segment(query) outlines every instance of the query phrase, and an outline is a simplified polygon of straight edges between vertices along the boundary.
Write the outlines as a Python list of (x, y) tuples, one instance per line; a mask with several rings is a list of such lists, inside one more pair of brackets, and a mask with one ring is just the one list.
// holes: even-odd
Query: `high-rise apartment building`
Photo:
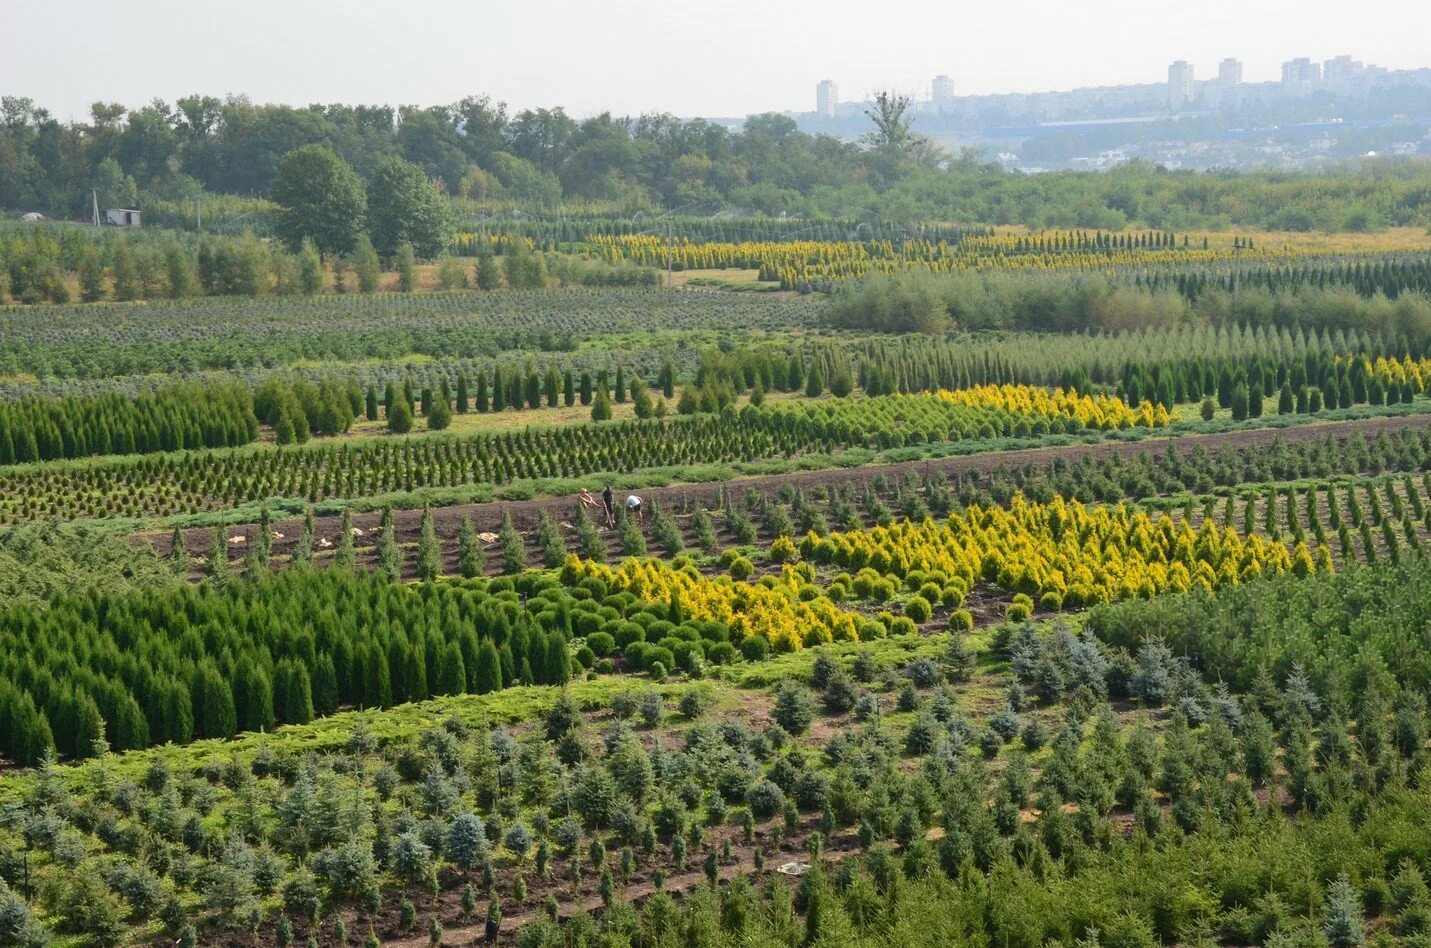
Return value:
[(1315, 81), (1321, 79), (1321, 66), (1306, 57), (1300, 57), (1283, 63), (1281, 81), (1285, 83)]
[(1322, 70), (1322, 77), (1327, 80), (1344, 79), (1358, 75), (1365, 71), (1365, 67), (1362, 62), (1353, 59), (1348, 55), (1341, 55), (1325, 61)]
[(1186, 107), (1194, 101), (1195, 96), (1194, 73), (1193, 66), (1186, 61), (1180, 60), (1170, 64), (1168, 71), (1168, 106), (1170, 111), (1177, 111)]
[(836, 83), (832, 80), (827, 79), (819, 82), (816, 87), (816, 112), (819, 117), (829, 119), (834, 118), (836, 105), (838, 101), (838, 92)]
[(1218, 75), (1219, 84), (1225, 87), (1241, 84), (1243, 80), (1243, 65), (1239, 59), (1228, 57), (1219, 64)]
[(937, 103), (946, 102), (954, 97), (954, 82), (949, 76), (940, 74), (933, 79), (931, 88), (933, 101)]

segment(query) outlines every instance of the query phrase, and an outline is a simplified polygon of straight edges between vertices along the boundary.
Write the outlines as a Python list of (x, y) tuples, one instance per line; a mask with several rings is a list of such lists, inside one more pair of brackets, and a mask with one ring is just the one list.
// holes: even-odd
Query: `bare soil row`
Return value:
[[(1258, 451), (1278, 441), (1295, 442), (1332, 436), (1344, 440), (1358, 434), (1368, 437), (1408, 429), (1418, 430), (1431, 426), (1431, 414), (1302, 425), (1285, 429), (1258, 429), (1130, 442), (1114, 441), (1017, 450), (899, 463), (741, 478), (727, 481), (644, 489), (639, 492), (646, 504), (675, 513), (690, 546), (695, 538), (681, 513), (702, 506), (712, 510), (719, 504), (722, 491), (768, 493), (787, 487), (808, 491), (823, 486), (851, 487), (858, 493), (882, 478), (891, 484), (911, 475), (944, 477), (1074, 461), (1082, 458), (1135, 457), (1141, 454), (1164, 455), (1171, 446), (1184, 453), (1199, 446), (1211, 452), (1226, 447), (1239, 451)], [(457, 572), (458, 538), (463, 520), (469, 517), (478, 533), (496, 534), (506, 514), (526, 539), (529, 564), (540, 562), (534, 535), (543, 512), (552, 518), (571, 544), (580, 505), (576, 497), (551, 497), (528, 500), (446, 506), (434, 509), (434, 523), (443, 551), (444, 571)], [(380, 512), (354, 514), (354, 539), (359, 565), (375, 562)], [(279, 564), (291, 558), (304, 529), (301, 518), (273, 522), (272, 559)], [(315, 520), (315, 542), (320, 558), (338, 547), (342, 528), (341, 516), (325, 516)], [(394, 522), (399, 545), (406, 548), (416, 543), (420, 529), (422, 510), (394, 510)], [(230, 527), (227, 536), (243, 538), (227, 544), (231, 561), (239, 564), (258, 535), (256, 524)], [(197, 527), (184, 532), (185, 551), (196, 560), (209, 554), (213, 531)], [(147, 533), (138, 537), (167, 557), (171, 547), (171, 533)], [(500, 571), (500, 553), (495, 542), (488, 543), (488, 572)], [(618, 531), (603, 529), (611, 557), (621, 554)], [(649, 543), (650, 516), (646, 523)]]

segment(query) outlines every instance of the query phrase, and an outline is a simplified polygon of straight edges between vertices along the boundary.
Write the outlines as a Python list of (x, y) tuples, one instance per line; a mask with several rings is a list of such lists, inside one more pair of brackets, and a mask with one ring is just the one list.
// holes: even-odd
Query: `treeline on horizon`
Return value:
[(1134, 161), (1107, 173), (1062, 172), (1034, 175), (1006, 172), (968, 148), (956, 156), (902, 142), (848, 142), (799, 132), (794, 121), (778, 114), (752, 116), (737, 132), (709, 122), (658, 115), (574, 119), (561, 108), (513, 111), (483, 96), (437, 107), (255, 104), (245, 97), (188, 96), (172, 104), (158, 100), (132, 111), (118, 104), (95, 103), (88, 121), (63, 123), (29, 98), (0, 98), (0, 208), (74, 219), (89, 215), (91, 187), (106, 207), (145, 207), (152, 223), (192, 223), (192, 199), (209, 196), (209, 215), (235, 221), (253, 210), (253, 201), (216, 200), (217, 195), (267, 196), (285, 156), (305, 144), (325, 144), (369, 180), (383, 162), (398, 156), (416, 164), (449, 196), (475, 208), (500, 203), (547, 207), (563, 204), (598, 204), (622, 215), (653, 207), (912, 221), (916, 219), (1114, 229), (1134, 224), (1163, 229), (1244, 227), (1291, 231), (1360, 231), (1431, 224), (1431, 164), (1381, 159), (1305, 174), (1176, 172)]

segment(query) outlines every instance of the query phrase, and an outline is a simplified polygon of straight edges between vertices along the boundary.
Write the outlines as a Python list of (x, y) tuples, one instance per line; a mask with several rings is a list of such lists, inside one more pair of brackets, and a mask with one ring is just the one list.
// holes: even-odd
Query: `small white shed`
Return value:
[(142, 227), (141, 212), (133, 209), (106, 209), (104, 223), (115, 226)]

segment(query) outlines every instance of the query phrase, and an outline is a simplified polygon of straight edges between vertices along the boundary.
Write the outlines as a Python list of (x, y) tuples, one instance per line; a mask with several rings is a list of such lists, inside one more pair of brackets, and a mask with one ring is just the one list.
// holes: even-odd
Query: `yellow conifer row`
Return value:
[(1078, 421), (1080, 427), (1113, 430), (1136, 426), (1164, 427), (1174, 420), (1165, 407), (1144, 401), (1136, 411), (1117, 398), (1106, 394), (1082, 395), (1070, 389), (1055, 389), (1051, 391), (1036, 386), (1003, 384), (975, 386), (967, 389), (938, 391), (935, 396), (949, 403), (977, 408), (993, 408), (1016, 413), (1031, 415), (1050, 420), (1071, 418)]
[(859, 618), (820, 595), (802, 599), (800, 590), (807, 587), (794, 567), (786, 566), (771, 584), (739, 582), (728, 576), (706, 577), (690, 565), (677, 568), (660, 559), (629, 558), (616, 567), (572, 556), (566, 558), (563, 581), (577, 582), (586, 577), (597, 577), (611, 589), (628, 591), (644, 601), (666, 604), (678, 597), (684, 613), (694, 620), (722, 622), (729, 626), (735, 643), (754, 633), (765, 636), (779, 652), (835, 641), (859, 640)]
[(810, 533), (801, 543), (801, 553), (812, 560), (904, 579), (913, 571), (936, 572), (965, 589), (982, 580), (1012, 592), (1027, 594), (1049, 606), (1081, 606), (1133, 597), (1148, 597), (1168, 590), (1185, 591), (1199, 585), (1208, 590), (1266, 573), (1331, 571), (1330, 553), (1322, 545), (1314, 552), (1302, 542), (1292, 549), (1256, 535), (1240, 536), (1230, 528), (1219, 529), (1207, 521), (1196, 531), (1186, 522), (1129, 511), (1125, 506), (1090, 507), (1060, 498), (1043, 505), (1017, 496), (1009, 508), (972, 506), (943, 520), (903, 521), (886, 526), (820, 537)]
[(1080, 246), (1077, 232), (1057, 232), (1042, 235), (969, 237), (956, 244), (925, 239), (856, 241), (791, 240), (787, 241), (699, 242), (680, 237), (669, 244), (659, 235), (593, 235), (588, 239), (603, 259), (613, 262), (624, 260), (647, 266), (665, 267), (668, 263), (677, 270), (738, 268), (759, 270), (761, 280), (778, 281), (788, 288), (802, 284), (856, 279), (873, 272), (890, 273), (912, 266), (940, 272), (997, 271), (1089, 272), (1128, 267), (1152, 267), (1175, 264), (1204, 266), (1235, 261), (1241, 264), (1264, 261), (1282, 261), (1312, 254), (1311, 249), (1288, 247), (1269, 249), (1233, 246), (1199, 247)]
[(1400, 385), (1410, 385), (1414, 392), (1424, 394), (1431, 383), (1431, 359), (1406, 356), (1402, 358), (1379, 356), (1373, 361), (1368, 359), (1364, 354), (1352, 357), (1339, 357), (1335, 360), (1339, 363), (1361, 361), (1368, 380), (1379, 380), (1384, 386), (1394, 382)]

